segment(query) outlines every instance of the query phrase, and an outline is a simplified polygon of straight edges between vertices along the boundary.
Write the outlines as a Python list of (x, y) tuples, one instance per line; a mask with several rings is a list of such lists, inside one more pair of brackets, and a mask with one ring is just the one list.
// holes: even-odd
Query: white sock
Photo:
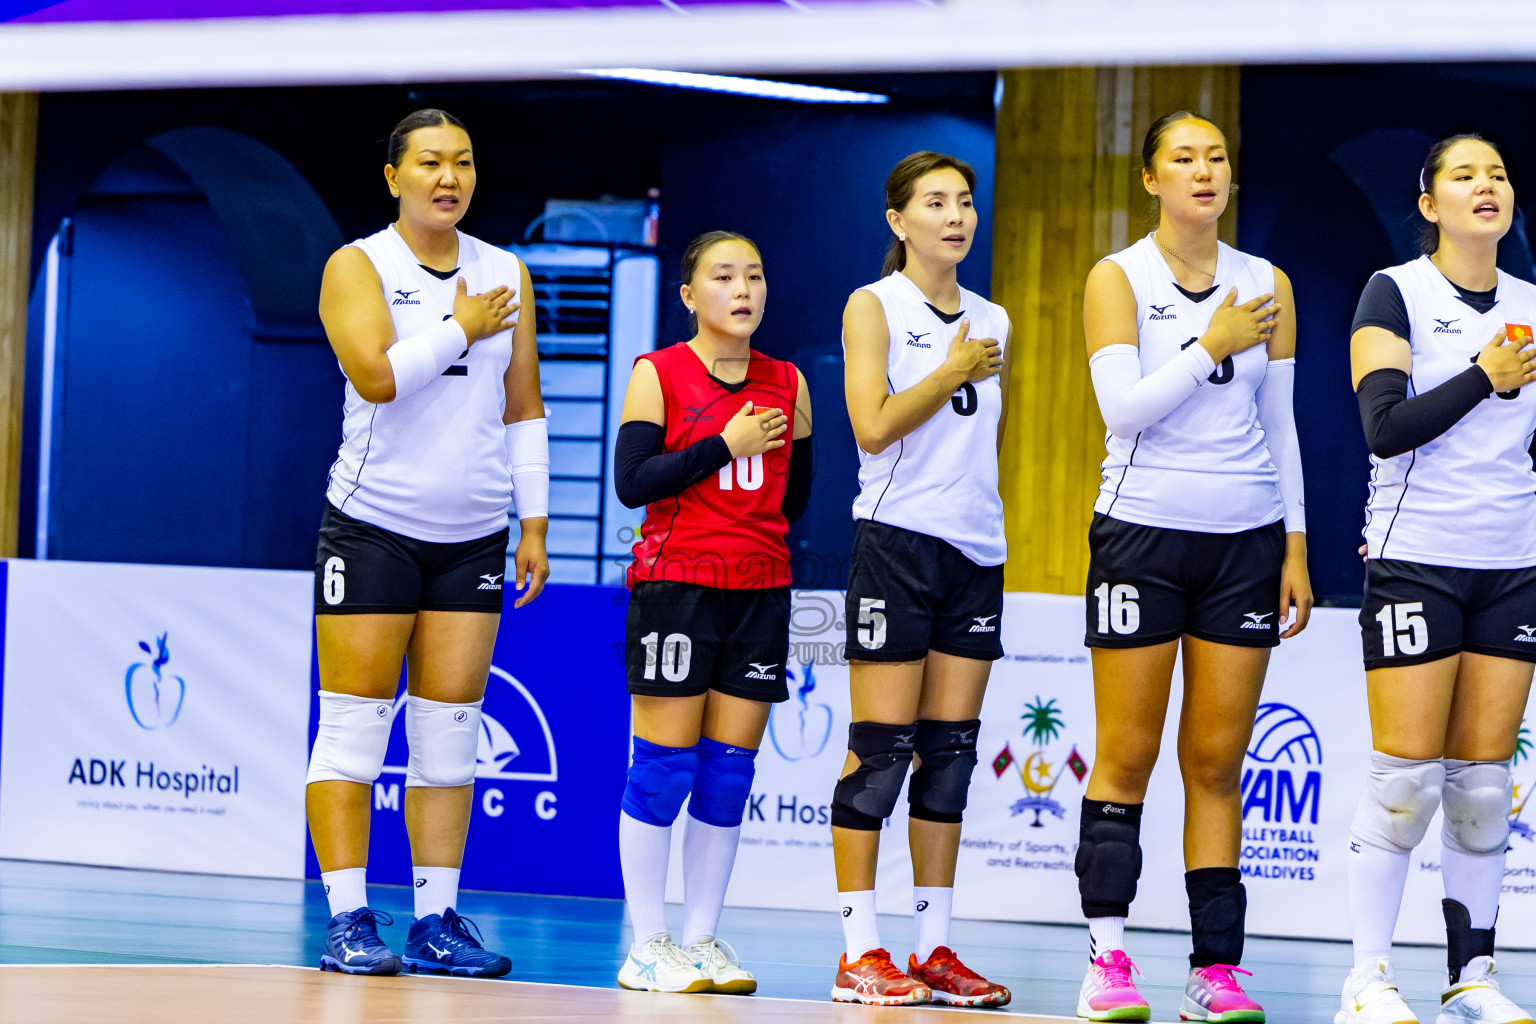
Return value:
[(634, 947), (638, 948), (657, 935), (667, 933), (664, 898), (671, 841), (671, 826), (655, 826), (638, 820), (621, 811), (619, 833), (619, 848), (626, 903), (634, 932)]
[(926, 963), (936, 947), (949, 945), (949, 936), (953, 891), (953, 887), (932, 887), (914, 886), (915, 955), (919, 964)]
[(1090, 959), (1095, 960), (1111, 950), (1124, 950), (1124, 930), (1126, 917), (1101, 917), (1088, 919), (1090, 938)]
[(847, 960), (850, 964), (871, 950), (881, 947), (875, 909), (875, 890), (838, 892), (844, 933)]
[(366, 867), (357, 867), (320, 873), (332, 917), (367, 906), (365, 878), (366, 878)]
[(445, 910), (455, 905), (457, 900), (460, 872), (458, 868), (413, 866), (414, 904), (414, 917), (419, 919), (435, 914), (443, 914)]
[(1496, 853), (1484, 855), (1468, 854), (1443, 846), (1441, 862), (1442, 880), (1446, 897), (1460, 902), (1468, 910), (1471, 928), (1482, 929), (1493, 928), (1496, 920), (1505, 867), (1505, 853), (1502, 849)]
[(686, 823), (683, 843), (684, 903), (684, 924), (682, 933), (686, 946), (715, 936), (723, 902), (730, 879), (738, 846), (741, 830), (740, 826), (725, 828), (703, 822), (689, 815)]
[(1385, 850), (1353, 838), (1349, 845), (1346, 863), (1352, 936), (1355, 968), (1360, 969), (1371, 959), (1391, 956), (1392, 938), (1410, 865), (1411, 853)]

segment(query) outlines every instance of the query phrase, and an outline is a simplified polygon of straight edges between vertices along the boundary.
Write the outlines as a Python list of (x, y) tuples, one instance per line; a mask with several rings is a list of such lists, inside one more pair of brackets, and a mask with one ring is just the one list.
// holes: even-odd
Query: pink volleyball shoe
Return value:
[(1150, 1006), (1136, 989), (1131, 977), (1132, 970), (1139, 974), (1130, 958), (1122, 950), (1114, 949), (1106, 952), (1091, 962), (1081, 990), (1077, 1011), (1078, 1017), (1097, 1022), (1145, 1022), (1150, 1020)]
[(1215, 1022), (1251, 1022), (1262, 1024), (1266, 1019), (1264, 1009), (1248, 996), (1234, 976), (1234, 972), (1251, 976), (1250, 972), (1232, 965), (1214, 965), (1192, 970), (1187, 981), (1180, 1012), (1180, 1020)]

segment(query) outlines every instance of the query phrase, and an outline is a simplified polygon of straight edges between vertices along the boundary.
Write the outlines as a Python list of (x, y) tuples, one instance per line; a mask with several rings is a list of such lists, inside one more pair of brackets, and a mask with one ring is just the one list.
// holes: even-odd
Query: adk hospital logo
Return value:
[(1008, 742), (992, 762), (992, 769), (999, 780), (1014, 767), (1026, 794), (1010, 806), (1011, 816), (1032, 813), (1031, 827), (1043, 827), (1042, 814), (1048, 814), (1058, 819), (1064, 819), (1066, 809), (1053, 795), (1066, 774), (1070, 772), (1077, 784), (1081, 785), (1090, 768), (1073, 744), (1067, 755), (1056, 764), (1048, 759), (1047, 750), (1065, 726), (1055, 698), (1047, 701), (1038, 696), (1024, 707), (1022, 738), (1035, 748), (1020, 762)]
[[(558, 762), (553, 733), (543, 708), (524, 684), (506, 671), (492, 664), (482, 709), (475, 780), (554, 783), (558, 781)], [(401, 810), (401, 784), (381, 779), (374, 785), (374, 806), (376, 810)], [(489, 817), (500, 817), (505, 811), (506, 792), (497, 786), (485, 786), (479, 792), (480, 809)], [(558, 812), (556, 794), (545, 788), (534, 796), (534, 811), (543, 821), (553, 819)], [(397, 763), (384, 765), (382, 775), (406, 775), (405, 757), (397, 757)], [(404, 710), (407, 693), (400, 692), (391, 711), (391, 724)], [(404, 743), (391, 743), (391, 753), (405, 754)]]
[(1300, 709), (1281, 703), (1264, 703), (1258, 707), (1241, 783), (1243, 830), (1240, 869), (1244, 878), (1313, 881), (1320, 855), (1316, 832), (1322, 791), (1322, 750), (1316, 730)]
[(186, 692), (186, 684), (183, 677), (165, 674), (164, 669), (170, 659), (167, 631), (156, 638), (156, 648), (141, 640), (138, 645), (145, 653), (154, 656), (151, 662), (135, 662), (126, 671), (125, 688), (128, 711), (137, 725), (142, 729), (151, 730), (174, 725), (180, 715)]

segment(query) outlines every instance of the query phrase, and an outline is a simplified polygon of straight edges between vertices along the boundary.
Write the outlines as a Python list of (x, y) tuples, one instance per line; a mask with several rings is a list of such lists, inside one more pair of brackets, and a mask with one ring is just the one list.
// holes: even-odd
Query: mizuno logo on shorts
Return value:
[(777, 679), (777, 675), (773, 671), (779, 663), (750, 663), (752, 667), (745, 674), (745, 678), (773, 681)]
[(1245, 616), (1249, 621), (1243, 623), (1240, 628), (1247, 629), (1261, 629), (1266, 630), (1272, 628), (1272, 624), (1265, 621), (1274, 613), (1245, 613)]
[(1514, 642), (1523, 642), (1536, 643), (1536, 627), (1525, 625), (1521, 625), (1517, 627), (1523, 634), (1513, 637)]
[(502, 590), (502, 586), (501, 581), (504, 574), (483, 574), (480, 578), (485, 581), (476, 588), (479, 590), (493, 590), (498, 591)]
[(974, 623), (969, 629), (970, 633), (996, 632), (997, 626), (991, 622), (998, 617), (995, 614), (986, 616), (973, 617)]

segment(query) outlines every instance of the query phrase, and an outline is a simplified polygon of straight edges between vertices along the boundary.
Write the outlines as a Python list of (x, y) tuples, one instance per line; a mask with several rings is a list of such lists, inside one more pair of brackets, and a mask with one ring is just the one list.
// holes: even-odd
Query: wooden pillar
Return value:
[[(1225, 132), (1237, 166), (1238, 69), (1231, 67), (1119, 67), (1006, 71), (997, 125), (992, 299), (1007, 308), (1013, 326), (1008, 420), (1001, 456), (1001, 482), (1009, 556), (1005, 577), (1008, 590), (1082, 594), (1088, 566), (1087, 534), (1104, 454), (1104, 430), (1089, 380), (1082, 324), (1083, 287), (1088, 272), (1101, 257), (1125, 247), (1156, 225), (1139, 178), (1141, 141), (1152, 120), (1175, 109), (1192, 109), (1212, 118)], [(1221, 223), (1222, 240), (1235, 242), (1236, 207), (1230, 206)]]
[(0, 556), (15, 556), (17, 548), (23, 389), (25, 369), (26, 337), (38, 106), (36, 93), (0, 93)]

